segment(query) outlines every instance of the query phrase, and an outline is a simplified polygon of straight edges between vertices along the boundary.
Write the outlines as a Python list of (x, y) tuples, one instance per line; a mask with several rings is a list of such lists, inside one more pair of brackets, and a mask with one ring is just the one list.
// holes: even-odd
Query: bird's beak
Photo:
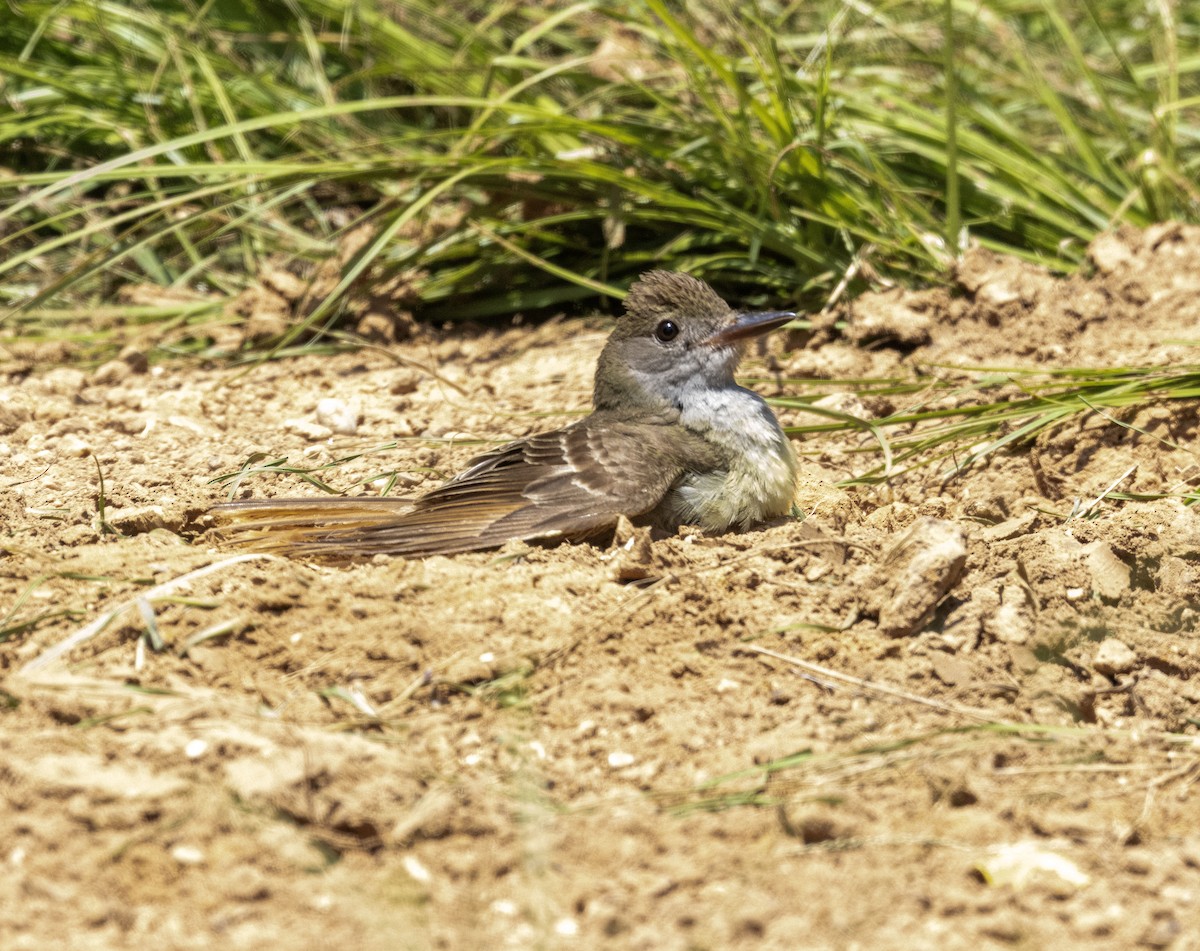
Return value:
[(703, 340), (704, 345), (716, 347), (729, 345), (776, 330), (796, 317), (796, 313), (785, 311), (769, 311), (765, 312), (750, 312), (736, 314), (732, 323)]

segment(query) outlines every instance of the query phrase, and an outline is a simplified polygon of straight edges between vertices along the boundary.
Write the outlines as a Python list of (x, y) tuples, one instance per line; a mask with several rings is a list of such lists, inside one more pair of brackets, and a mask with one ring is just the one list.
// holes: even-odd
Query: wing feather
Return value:
[(494, 548), (511, 539), (585, 538), (612, 528), (621, 514), (634, 519), (652, 512), (685, 472), (718, 467), (720, 460), (716, 449), (702, 438), (678, 427), (670, 418), (625, 420), (598, 412), (570, 426), (514, 442), (473, 459), (464, 472), (410, 504), (391, 499), (292, 499), (227, 503), (213, 508), (240, 542), (293, 554), (332, 558), (362, 557), (380, 553), (413, 557)]

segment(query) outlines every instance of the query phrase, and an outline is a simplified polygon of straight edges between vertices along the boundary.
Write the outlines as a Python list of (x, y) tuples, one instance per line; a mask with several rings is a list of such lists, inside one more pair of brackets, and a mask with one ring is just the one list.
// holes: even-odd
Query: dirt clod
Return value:
[(1133, 670), (1138, 664), (1137, 654), (1126, 644), (1115, 638), (1108, 638), (1099, 645), (1091, 663), (1094, 669), (1103, 674), (1112, 675), (1124, 674)]
[(883, 602), (879, 610), (879, 625), (882, 632), (891, 637), (903, 637), (917, 632), (932, 615), (942, 597), (959, 579), (967, 564), (967, 535), (961, 527), (949, 521), (925, 517), (918, 521), (895, 545), (885, 557), (880, 569), (884, 576), (882, 591)]

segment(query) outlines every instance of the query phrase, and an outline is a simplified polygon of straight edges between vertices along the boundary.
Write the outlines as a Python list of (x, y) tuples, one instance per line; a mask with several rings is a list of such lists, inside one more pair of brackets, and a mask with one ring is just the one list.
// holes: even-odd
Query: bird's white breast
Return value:
[(788, 513), (794, 497), (797, 459), (775, 416), (762, 398), (746, 389), (732, 385), (691, 393), (684, 403), (680, 423), (726, 451), (729, 468), (687, 475), (675, 488), (667, 504), (671, 519), (678, 524), (698, 524), (707, 531), (720, 532), (734, 526), (741, 528)]

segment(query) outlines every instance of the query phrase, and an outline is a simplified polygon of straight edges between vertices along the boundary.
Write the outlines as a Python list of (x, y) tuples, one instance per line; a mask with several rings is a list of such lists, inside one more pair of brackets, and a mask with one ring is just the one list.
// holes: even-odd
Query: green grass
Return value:
[[(841, 381), (863, 396), (892, 397), (907, 404), (902, 410), (868, 421), (858, 420), (843, 413), (811, 405), (828, 390), (828, 381), (821, 381), (820, 390), (804, 397), (784, 397), (773, 400), (776, 405), (829, 417), (830, 422), (791, 426), (787, 431), (793, 436), (860, 428), (872, 434), (875, 441), (860, 451), (869, 458), (877, 454), (881, 461), (867, 461), (845, 484), (881, 483), (901, 473), (926, 466), (942, 466), (938, 475), (943, 483), (1004, 450), (1025, 446), (1047, 431), (1090, 414), (1099, 414), (1170, 449), (1189, 449), (1143, 431), (1122, 416), (1158, 403), (1200, 399), (1200, 364), (1167, 367), (1071, 368), (1052, 370), (957, 368), (945, 379)], [(1182, 479), (1175, 494), (1191, 503), (1200, 500), (1193, 477)], [(782, 381), (783, 387), (804, 390), (811, 381)], [(1122, 492), (1110, 497), (1127, 498)]]
[[(918, 285), (941, 280), (965, 238), (1066, 272), (1079, 265), (1089, 239), (1117, 223), (1199, 218), (1200, 12), (1194, 5), (1060, 0), (761, 5), (636, 3), (368, 4), (339, 0), (189, 3), (23, 2), (0, 41), (0, 90), (13, 109), (0, 117), (7, 173), (0, 177), (0, 342), (22, 363), (98, 362), (133, 340), (158, 359), (191, 354), (242, 362), (314, 348), (343, 349), (367, 298), (438, 321), (596, 308), (651, 266), (690, 270), (736, 301), (814, 307), (885, 280)], [(950, 381), (857, 381), (858, 392), (905, 398), (905, 410), (868, 423), (837, 416), (798, 432), (861, 428), (872, 437), (851, 481), (877, 482), (914, 466), (941, 465), (943, 478), (1080, 414), (1198, 395), (1196, 367), (986, 374)], [(308, 284), (287, 325), (266, 336), (244, 336), (231, 303), (267, 269), (283, 267)], [(779, 402), (805, 408), (820, 394)]]
[[(684, 269), (705, 277), (735, 301), (820, 305), (849, 274), (852, 293), (880, 278), (923, 284), (943, 275), (963, 232), (985, 245), (1068, 271), (1079, 263), (1089, 238), (1115, 223), (1200, 218), (1196, 178), (1200, 157), (1200, 11), (1192, 4), (999, 0), (965, 3), (695, 5), (642, 2), (399, 4), (317, 0), (257, 4), (225, 0), (205, 4), (30, 0), (10, 9), (0, 44), (0, 90), (11, 109), (0, 116), (6, 172), (0, 180), (0, 335), (26, 362), (102, 359), (132, 337), (172, 354), (229, 355), (227, 304), (268, 266), (284, 266), (312, 284), (286, 331), (242, 344), (242, 358), (289, 347), (354, 318), (370, 294), (437, 321), (593, 308), (651, 266)], [(337, 261), (333, 280), (313, 280), (328, 261)]]

